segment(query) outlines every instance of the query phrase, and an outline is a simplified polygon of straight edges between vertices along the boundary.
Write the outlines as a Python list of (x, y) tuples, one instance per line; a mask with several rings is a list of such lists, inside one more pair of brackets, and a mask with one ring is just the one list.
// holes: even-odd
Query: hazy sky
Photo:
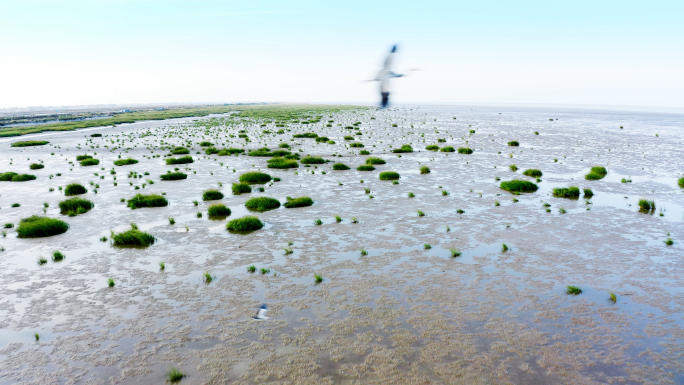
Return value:
[(0, 107), (118, 103), (278, 101), (322, 102), (375, 102), (378, 97), (377, 84), (362, 81), (374, 77), (392, 43), (400, 44), (394, 72), (415, 68), (424, 70), (394, 81), (394, 102), (487, 102), (627, 105), (684, 107), (684, 1), (575, 0), (513, 1), (403, 1), (345, 0), (335, 1), (197, 0), (177, 1), (155, 0), (43, 0), (0, 0)]

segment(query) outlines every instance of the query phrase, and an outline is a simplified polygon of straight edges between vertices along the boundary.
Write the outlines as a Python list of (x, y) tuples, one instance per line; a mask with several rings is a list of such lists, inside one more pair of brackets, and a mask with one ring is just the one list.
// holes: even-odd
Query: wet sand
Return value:
[[(378, 111), (374, 109), (327, 115), (317, 124), (290, 124), (285, 134), (261, 134), (278, 128), (260, 122), (204, 125), (192, 118), (130, 124), (76, 132), (40, 134), (48, 146), (13, 148), (10, 143), (31, 137), (0, 139), (0, 170), (34, 174), (39, 179), (20, 183), (0, 182), (0, 224), (13, 223), (0, 244), (0, 330), (0, 384), (125, 384), (162, 383), (171, 366), (187, 374), (181, 384), (229, 383), (368, 384), (505, 384), (684, 383), (684, 248), (684, 190), (676, 185), (684, 170), (682, 115), (508, 107), (417, 106)], [(201, 193), (208, 188), (221, 188), (232, 214), (227, 220), (249, 214), (243, 203), (254, 195), (278, 198), (310, 196), (314, 206), (255, 213), (267, 226), (249, 234), (228, 233), (225, 220), (209, 220)], [(323, 156), (332, 163), (286, 171), (267, 169), (264, 157), (205, 155), (198, 143), (206, 139), (223, 147), (243, 147), (236, 131), (247, 130), (249, 150), (288, 142), (296, 153)], [(65, 220), (71, 227), (65, 234), (45, 238), (19, 239), (15, 231), (20, 219), (43, 212), (43, 202), (50, 203), (46, 215)], [(57, 188), (73, 182), (100, 184), (83, 196), (96, 204), (90, 212), (72, 218), (59, 214), (58, 203), (66, 198)], [(127, 229), (132, 221), (159, 240), (145, 249), (117, 248), (99, 238)], [(231, 195), (230, 188), (242, 172), (260, 170), (283, 179), (251, 194)], [(538, 192), (516, 196), (498, 188), (501, 181), (530, 178), (520, 175), (527, 167), (543, 170)], [(166, 193), (169, 207), (132, 210), (119, 200), (143, 193)], [(189, 138), (194, 164), (166, 166), (160, 145), (183, 146)], [(347, 148), (344, 135), (353, 135), (374, 155), (388, 161), (369, 173), (354, 170), (369, 157), (358, 155), (360, 148)], [(594, 198), (573, 200), (552, 197), (552, 187), (592, 188)], [(472, 155), (425, 151), (428, 144), (473, 148)], [(336, 141), (336, 145), (291, 137), (301, 132), (315, 132)], [(609, 173), (603, 180), (587, 181), (583, 177), (592, 166), (605, 166)], [(158, 176), (176, 167), (189, 174), (184, 181), (161, 181)], [(81, 168), (75, 156), (96, 153), (101, 165)], [(641, 196), (656, 201), (654, 213), (639, 213), (636, 203)], [(38, 266), (38, 257), (48, 258), (54, 249), (64, 252), (66, 260)], [(400, 172), (399, 184), (377, 179), (381, 171)], [(251, 318), (262, 303), (269, 305), (268, 320), (256, 321)], [(119, 155), (140, 160), (136, 165), (114, 167)], [(394, 154), (389, 150), (412, 143), (414, 153)], [(247, 273), (249, 265), (271, 269), (269, 274)], [(582, 287), (578, 296), (565, 294), (567, 284)], [(332, 162), (343, 162), (353, 169), (333, 172)], [(361, 135), (343, 127), (359, 121)], [(28, 170), (39, 159), (46, 164), (43, 170)], [(150, 173), (142, 178), (127, 178), (129, 172)], [(205, 271), (216, 278), (209, 284), (202, 282)], [(418, 173), (423, 164), (432, 169), (428, 175)], [(109, 151), (118, 138), (123, 148)], [(520, 142), (519, 148), (506, 145), (512, 139)], [(107, 286), (109, 276), (117, 283), (112, 289)], [(325, 277), (316, 285), (313, 274)], [(452, 259), (450, 249), (463, 253)]]

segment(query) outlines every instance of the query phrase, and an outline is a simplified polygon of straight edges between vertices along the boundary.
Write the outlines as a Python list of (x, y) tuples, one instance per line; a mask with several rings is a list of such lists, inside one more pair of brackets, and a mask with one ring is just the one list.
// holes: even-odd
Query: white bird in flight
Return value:
[(262, 304), (264, 305), (261, 305), (257, 312), (255, 317), (252, 318), (259, 320), (264, 320), (269, 318), (266, 316), (266, 312), (268, 311), (266, 304)]
[(386, 108), (389, 103), (389, 96), (390, 90), (389, 83), (391, 78), (401, 77), (405, 75), (401, 74), (397, 74), (393, 73), (391, 68), (393, 59), (397, 49), (397, 45), (394, 45), (385, 60), (383, 67), (376, 76), (376, 77), (373, 81), (380, 81), (381, 104), (381, 108)]

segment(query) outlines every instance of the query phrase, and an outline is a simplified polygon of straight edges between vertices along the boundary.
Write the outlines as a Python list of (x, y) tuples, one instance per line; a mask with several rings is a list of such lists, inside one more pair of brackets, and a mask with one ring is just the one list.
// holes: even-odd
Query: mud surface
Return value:
[[(32, 137), (0, 139), (0, 172), (34, 173), (38, 179), (26, 182), (0, 182), (0, 224), (13, 223), (0, 240), (0, 384), (124, 384), (163, 383), (171, 366), (187, 374), (182, 383), (277, 384), (575, 383), (662, 384), (684, 383), (684, 190), (676, 185), (684, 170), (682, 115), (572, 110), (417, 106), (380, 111), (372, 109), (324, 115), (318, 124), (287, 124), (282, 135), (273, 122), (240, 120), (236, 118), (182, 119), (32, 136), (51, 142), (47, 146), (15, 148), (10, 143)], [(266, 169), (267, 157), (206, 155), (198, 143), (211, 140), (218, 147), (275, 148), (288, 142), (295, 153), (322, 156), (331, 163), (288, 170)], [(65, 234), (37, 239), (17, 239), (19, 219), (42, 213), (46, 201), (45, 215), (65, 220), (71, 227)], [(59, 188), (74, 182), (85, 184), (94, 209), (74, 217), (60, 215), (58, 203), (66, 198)], [(253, 196), (313, 198), (314, 206), (250, 214), (243, 203)], [(158, 238), (149, 248), (118, 248), (99, 239), (129, 228), (131, 222)], [(266, 191), (232, 196), (230, 187), (244, 171), (263, 171), (283, 180), (263, 185)], [(544, 172), (536, 193), (513, 195), (499, 188), (499, 182), (514, 179), (536, 180), (520, 174), (530, 167)], [(209, 220), (202, 191), (219, 187), (232, 214), (225, 220)], [(121, 201), (138, 193), (165, 193), (170, 206), (132, 210)], [(256, 214), (267, 226), (247, 235), (226, 232), (227, 220)], [(186, 145), (189, 140), (193, 164), (166, 166), (163, 147)], [(572, 200), (552, 197), (552, 188), (570, 186), (593, 189), (593, 198)], [(355, 171), (367, 159), (358, 150), (367, 150), (388, 162), (369, 172)], [(472, 155), (424, 150), (429, 145), (473, 148)], [(605, 166), (609, 174), (602, 180), (588, 181), (583, 178), (592, 166)], [(328, 136), (335, 144), (317, 143), (312, 139), (291, 139), (302, 131)], [(176, 167), (189, 175), (182, 181), (160, 181), (159, 176)], [(102, 161), (99, 166), (83, 167), (74, 159), (85, 152)], [(657, 202), (654, 212), (640, 213), (636, 202), (642, 197)], [(378, 180), (381, 171), (400, 172), (399, 184)], [(262, 302), (269, 306), (268, 321), (251, 319)], [(119, 155), (140, 160), (132, 166), (113, 166)], [(365, 148), (347, 148), (346, 134), (357, 138)], [(390, 150), (411, 143), (414, 153), (392, 154)], [(61, 263), (49, 260), (54, 249), (67, 256)], [(578, 296), (565, 294), (567, 284), (582, 288)], [(346, 163), (352, 170), (332, 171), (333, 162)], [(41, 161), (46, 168), (29, 171), (29, 165)], [(205, 271), (215, 278), (210, 284), (203, 281)], [(432, 172), (420, 175), (419, 167), (428, 166)], [(245, 129), (250, 143), (237, 135)], [(47, 264), (37, 265), (38, 257), (49, 259)], [(314, 273), (325, 278), (315, 285)], [(357, 121), (359, 129), (344, 129)], [(143, 178), (127, 177), (132, 170)], [(506, 145), (516, 139), (520, 147)]]

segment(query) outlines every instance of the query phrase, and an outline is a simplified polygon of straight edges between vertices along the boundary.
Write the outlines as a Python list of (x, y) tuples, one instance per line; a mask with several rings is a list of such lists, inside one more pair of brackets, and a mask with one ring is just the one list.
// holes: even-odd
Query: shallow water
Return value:
[[(0, 170), (36, 174), (37, 180), (19, 183), (0, 182), (0, 225), (43, 212), (43, 201), (49, 204), (45, 214), (65, 220), (71, 227), (64, 235), (35, 239), (17, 239), (14, 227), (0, 241), (0, 305), (0, 384), (101, 383), (160, 383), (172, 365), (188, 375), (182, 383), (509, 383), (683, 383), (684, 288), (684, 190), (676, 185), (684, 170), (681, 158), (684, 115), (504, 107), (418, 106), (379, 111), (372, 110), (334, 114), (332, 118), (343, 126), (294, 125), (283, 135), (261, 135), (263, 128), (249, 122), (227, 126), (195, 127), (196, 118), (137, 123), (75, 132), (38, 134), (49, 146), (12, 148), (9, 143), (29, 137), (0, 140)], [(267, 158), (196, 154), (203, 139), (222, 144), (216, 147), (241, 147), (245, 142), (236, 135), (241, 128), (249, 132), (249, 149), (289, 142), (295, 150), (350, 165), (351, 171), (333, 171), (330, 164), (285, 171), (266, 169)], [(95, 208), (75, 218), (59, 215), (58, 203), (65, 198), (58, 188), (73, 182), (85, 184)], [(252, 196), (287, 197), (310, 196), (316, 203), (310, 207), (251, 213), (243, 205)], [(116, 248), (99, 238), (127, 229), (133, 223), (158, 238), (149, 248)], [(346, 125), (362, 121), (359, 139), (371, 153), (388, 161), (371, 173), (354, 170), (366, 157), (345, 146)], [(263, 170), (283, 181), (264, 185), (266, 192), (231, 196), (230, 187), (244, 171)], [(544, 171), (537, 193), (513, 195), (498, 188), (500, 182), (516, 178), (528, 167)], [(222, 221), (208, 219), (202, 191), (218, 187), (233, 215)], [(194, 164), (166, 166), (160, 145), (181, 146), (191, 139)], [(168, 207), (130, 210), (123, 201), (138, 193), (167, 193)], [(256, 214), (267, 226), (247, 235), (226, 232), (226, 220)], [(554, 198), (553, 187), (591, 188), (595, 195), (588, 200)], [(337, 144), (316, 144), (313, 139), (291, 139), (291, 134), (312, 131), (332, 138)], [(425, 151), (424, 146), (433, 145), (474, 148), (473, 155)], [(176, 167), (189, 174), (184, 181), (160, 181), (159, 175)], [(595, 165), (606, 166), (609, 175), (597, 182), (582, 178)], [(97, 154), (100, 166), (81, 167), (74, 158), (80, 153)], [(657, 201), (653, 214), (639, 213), (636, 203), (641, 197)], [(53, 250), (62, 250), (67, 259), (38, 266), (37, 258), (50, 256)], [(251, 320), (261, 302), (269, 304), (269, 321)], [(400, 172), (399, 184), (377, 180), (381, 171)], [(112, 166), (119, 155), (141, 161), (133, 166)], [(417, 152), (398, 155), (388, 151), (409, 142)], [(564, 294), (566, 285), (578, 285), (584, 292), (576, 297)], [(267, 275), (246, 272), (249, 265), (271, 269)], [(27, 167), (41, 159), (46, 168), (32, 171)], [(113, 153), (103, 146), (125, 139)], [(429, 175), (417, 172), (422, 164), (431, 167)], [(209, 285), (202, 280), (206, 271), (215, 278)], [(129, 171), (151, 174), (128, 179)], [(325, 280), (316, 286), (313, 274), (321, 274)], [(93, 131), (104, 135), (86, 143)], [(617, 304), (608, 300), (611, 291), (617, 295)], [(520, 141), (520, 147), (508, 147), (510, 140)], [(449, 249), (463, 252), (453, 259)], [(117, 286), (106, 287), (110, 276)]]

